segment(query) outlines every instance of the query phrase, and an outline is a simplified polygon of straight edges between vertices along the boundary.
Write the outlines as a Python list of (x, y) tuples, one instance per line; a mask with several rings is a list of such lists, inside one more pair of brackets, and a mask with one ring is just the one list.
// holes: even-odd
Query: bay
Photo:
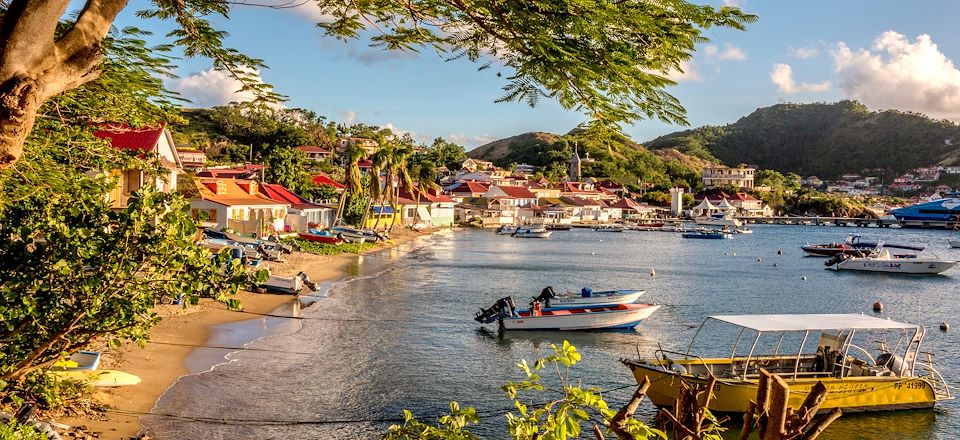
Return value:
[[(504, 413), (514, 408), (499, 385), (524, 378), (515, 363), (551, 354), (550, 345), (569, 340), (584, 356), (569, 372), (570, 379), (583, 385), (599, 387), (610, 406), (622, 406), (636, 386), (633, 377), (618, 359), (652, 356), (658, 343), (665, 348), (684, 348), (706, 315), (762, 313), (872, 313), (872, 303), (882, 301), (885, 316), (927, 327), (924, 350), (934, 353), (936, 366), (952, 385), (960, 382), (960, 345), (955, 330), (939, 332), (940, 322), (954, 323), (960, 309), (959, 269), (929, 277), (825, 271), (822, 258), (804, 257), (800, 245), (843, 240), (848, 233), (860, 233), (867, 239), (927, 245), (929, 251), (946, 258), (960, 259), (960, 252), (947, 248), (948, 231), (756, 225), (753, 233), (730, 240), (686, 240), (673, 233), (647, 232), (601, 233), (586, 229), (555, 232), (549, 240), (519, 239), (481, 230), (458, 230), (426, 236), (381, 253), (361, 257), (348, 269), (349, 277), (330, 286), (328, 297), (303, 311), (302, 328), (294, 333), (266, 338), (249, 345), (256, 349), (230, 354), (231, 361), (204, 373), (183, 378), (160, 399), (154, 412), (193, 418), (152, 416), (143, 421), (156, 438), (322, 438), (339, 439), (376, 438), (407, 409), (426, 422), (448, 411), (450, 400), (476, 407), (483, 421), (471, 431), (490, 439), (506, 438)], [(648, 291), (640, 301), (661, 303), (663, 307), (634, 331), (604, 332), (520, 332), (497, 336), (495, 326), (481, 326), (471, 319), (476, 311), (509, 294), (522, 305), (548, 284), (556, 290), (635, 288)], [(833, 439), (911, 438), (952, 439), (960, 429), (957, 401), (946, 401), (935, 410), (843, 416), (820, 438)], [(650, 420), (656, 409), (645, 401), (637, 416)], [(544, 373), (544, 381), (556, 385), (556, 374)]]

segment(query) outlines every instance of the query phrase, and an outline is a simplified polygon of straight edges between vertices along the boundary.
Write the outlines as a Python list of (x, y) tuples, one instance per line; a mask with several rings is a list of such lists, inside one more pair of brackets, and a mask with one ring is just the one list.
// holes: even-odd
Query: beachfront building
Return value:
[(535, 216), (542, 219), (543, 223), (564, 224), (570, 224), (577, 220), (573, 216), (573, 211), (579, 206), (568, 202), (559, 197), (542, 197), (538, 199), (538, 205), (535, 210)]
[(374, 204), (370, 207), (370, 211), (367, 216), (367, 220), (362, 227), (381, 231), (387, 229), (392, 225), (402, 225), (401, 205), (399, 199), (395, 205), (383, 204)]
[[(455, 218), (458, 223), (466, 223), (479, 222), (480, 227), (497, 227), (503, 225), (511, 225), (520, 223), (516, 209), (512, 208), (504, 210), (499, 204), (495, 204), (484, 197), (472, 197), (463, 199), (460, 203), (455, 205)], [(531, 209), (531, 218), (534, 212)]]
[(289, 208), (284, 219), (284, 232), (298, 232), (307, 231), (309, 227), (315, 226), (321, 229), (332, 226), (335, 214), (335, 207), (321, 205), (313, 203), (279, 184), (258, 184), (260, 194), (274, 201), (288, 204)]
[(524, 207), (536, 206), (538, 198), (535, 194), (525, 187), (515, 186), (491, 186), (483, 196), (491, 200), (499, 200), (503, 206)]
[(710, 189), (728, 185), (749, 189), (754, 188), (754, 176), (756, 169), (751, 167), (741, 167), (733, 168), (721, 166), (707, 166), (702, 171), (702, 180), (704, 188)]
[(565, 202), (573, 206), (571, 212), (571, 216), (576, 222), (585, 223), (605, 223), (610, 221), (610, 215), (612, 211), (604, 202), (596, 199), (591, 199), (572, 196), (574, 197), (561, 197)]
[(635, 220), (650, 219), (658, 217), (661, 213), (668, 212), (666, 209), (653, 207), (648, 205), (637, 202), (635, 200), (628, 198), (624, 198), (610, 205), (613, 208), (619, 208), (621, 211), (621, 219), (626, 220)]
[[(452, 227), (455, 222), (455, 208), (456, 202), (451, 198), (441, 194), (434, 194), (428, 191), (424, 192), (417, 191), (420, 197), (420, 204), (414, 204), (416, 212), (416, 221), (414, 221), (414, 213), (408, 206), (404, 206), (404, 210), (402, 214), (405, 224), (412, 226), (419, 222), (429, 227)], [(413, 196), (401, 188), (400, 193), (401, 198), (416, 202), (416, 192)]]
[(333, 152), (324, 148), (318, 146), (306, 145), (302, 145), (295, 148), (300, 151), (305, 155), (307, 159), (319, 162), (322, 162), (333, 156)]
[(117, 185), (110, 192), (107, 197), (112, 208), (120, 209), (128, 207), (128, 200), (134, 192), (148, 185), (152, 186), (163, 192), (172, 192), (177, 190), (177, 179), (183, 167), (171, 135), (164, 127), (135, 129), (124, 125), (108, 125), (93, 133), (97, 138), (109, 140), (112, 146), (117, 149), (137, 152), (143, 158), (157, 158), (165, 170), (161, 174), (153, 177), (143, 169), (113, 169), (108, 174), (117, 181)]
[(260, 194), (257, 181), (213, 178), (193, 178), (199, 194), (190, 201), (191, 213), (203, 226), (221, 228), (232, 228), (245, 235), (256, 234), (260, 236), (284, 230), (284, 223), (290, 204), (272, 200)]

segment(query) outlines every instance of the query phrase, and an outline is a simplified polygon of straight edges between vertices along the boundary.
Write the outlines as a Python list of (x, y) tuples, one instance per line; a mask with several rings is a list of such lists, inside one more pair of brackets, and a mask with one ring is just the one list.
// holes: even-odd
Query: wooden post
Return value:
[(830, 423), (841, 415), (840, 409), (836, 408), (827, 415), (811, 425), (820, 407), (826, 399), (827, 389), (822, 383), (815, 384), (798, 410), (794, 411), (789, 405), (789, 387), (783, 379), (776, 375), (772, 375), (764, 369), (760, 369), (760, 378), (756, 402), (750, 402), (748, 413), (744, 413), (744, 424), (739, 439), (746, 440), (753, 426), (753, 421), (757, 420), (759, 436), (761, 440), (815, 440)]

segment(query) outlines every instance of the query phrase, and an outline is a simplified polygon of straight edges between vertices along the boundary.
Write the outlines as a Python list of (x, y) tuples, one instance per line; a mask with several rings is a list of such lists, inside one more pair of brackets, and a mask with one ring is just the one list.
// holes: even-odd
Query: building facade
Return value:
[(748, 167), (742, 167), (734, 168), (718, 166), (706, 167), (702, 170), (702, 179), (704, 188), (714, 188), (726, 185), (730, 185), (746, 189), (750, 189), (754, 187), (754, 176), (756, 169)]

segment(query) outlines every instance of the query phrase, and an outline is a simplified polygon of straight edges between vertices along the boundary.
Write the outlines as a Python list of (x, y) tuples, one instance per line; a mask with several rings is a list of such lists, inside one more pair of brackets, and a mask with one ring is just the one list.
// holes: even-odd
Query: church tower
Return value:
[(568, 177), (570, 182), (580, 182), (582, 175), (581, 164), (581, 160), (578, 154), (578, 147), (576, 142), (575, 144), (574, 151), (571, 158), (570, 163), (569, 175)]

